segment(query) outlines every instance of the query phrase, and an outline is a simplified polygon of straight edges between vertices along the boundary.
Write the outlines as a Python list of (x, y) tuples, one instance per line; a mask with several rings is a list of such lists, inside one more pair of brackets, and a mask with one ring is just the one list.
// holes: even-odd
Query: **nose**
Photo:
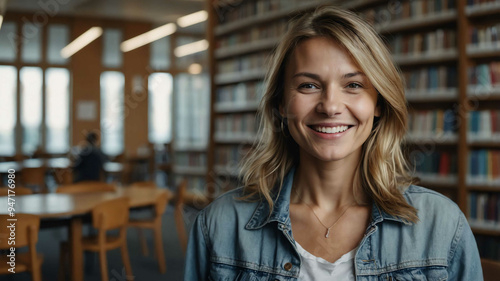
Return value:
[(343, 97), (341, 90), (336, 89), (333, 87), (328, 87), (321, 95), (316, 108), (317, 112), (330, 117), (340, 114), (345, 110), (345, 104), (342, 97)]

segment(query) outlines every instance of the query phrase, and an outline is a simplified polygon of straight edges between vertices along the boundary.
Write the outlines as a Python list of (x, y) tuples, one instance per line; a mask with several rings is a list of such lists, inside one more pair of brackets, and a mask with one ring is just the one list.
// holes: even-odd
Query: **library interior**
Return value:
[[(0, 262), (0, 280), (128, 280), (125, 276), (135, 276), (136, 280), (182, 280), (189, 231), (198, 212), (218, 196), (240, 185), (240, 163), (259, 136), (259, 107), (270, 57), (292, 18), (323, 5), (332, 5), (353, 11), (373, 26), (383, 39), (404, 79), (408, 111), (408, 129), (403, 145), (416, 184), (436, 191), (452, 199), (465, 215), (476, 239), (486, 280), (497, 280), (500, 273), (500, 0), (310, 0), (108, 0), (0, 0), (0, 218)], [(15, 274), (9, 264), (11, 248), (7, 238), (13, 235), (8, 226), (16, 222)], [(120, 238), (106, 241), (107, 228)], [(117, 223), (106, 226), (106, 217)]]

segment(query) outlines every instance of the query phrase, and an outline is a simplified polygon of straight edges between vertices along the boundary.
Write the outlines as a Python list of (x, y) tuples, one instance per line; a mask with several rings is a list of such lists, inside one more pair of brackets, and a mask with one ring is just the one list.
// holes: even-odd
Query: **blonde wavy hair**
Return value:
[(401, 143), (405, 134), (407, 125), (407, 107), (404, 91), (404, 84), (399, 71), (395, 66), (385, 45), (373, 28), (353, 13), (333, 7), (321, 7), (292, 21), (272, 56), (269, 69), (265, 81), (265, 92), (259, 108), (260, 121), (259, 140), (241, 163), (241, 177), (245, 190), (246, 198), (266, 199), (271, 211), (274, 207), (273, 192), (280, 192), (286, 173), (299, 162), (298, 146), (288, 133), (279, 113), (279, 107), (283, 100), (284, 92), (285, 68), (290, 56), (299, 43), (310, 38), (321, 37), (333, 39), (346, 49), (374, 86), (379, 94), (377, 102), (381, 112), (380, 117), (375, 119), (372, 131), (362, 148), (362, 155), (356, 174), (354, 192), (362, 190), (381, 208), (389, 214), (411, 222), (418, 222), (417, 211), (403, 198), (402, 191), (411, 184), (411, 178), (408, 172), (408, 166), (401, 148)]

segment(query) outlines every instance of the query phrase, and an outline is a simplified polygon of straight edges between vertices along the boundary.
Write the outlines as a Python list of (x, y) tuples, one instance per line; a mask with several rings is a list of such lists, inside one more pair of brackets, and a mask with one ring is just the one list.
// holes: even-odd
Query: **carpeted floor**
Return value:
[[(133, 272), (135, 277), (134, 281), (140, 281), (144, 280), (151, 281), (159, 280), (166, 281), (179, 281), (183, 279), (184, 261), (184, 255), (179, 244), (173, 216), (173, 207), (169, 206), (163, 216), (163, 239), (167, 270), (166, 274), (160, 274), (157, 262), (154, 257), (152, 232), (147, 230), (144, 231), (149, 247), (149, 256), (146, 257), (142, 256), (138, 236), (138, 232), (134, 229), (128, 229), (127, 236), (129, 253)], [(44, 257), (44, 261), (42, 266), (43, 278), (44, 281), (56, 281), (58, 276), (59, 264), (59, 245), (61, 241), (67, 240), (67, 230), (64, 228), (48, 228), (40, 231), (37, 249)], [(108, 260), (108, 269), (110, 281), (126, 281), (119, 248), (108, 252), (107, 256)], [(88, 253), (84, 254), (85, 262), (85, 272), (84, 281), (94, 280), (99, 281), (101, 280), (98, 256)], [(13, 280), (26, 281), (31, 280), (30, 274), (26, 273), (0, 275), (0, 280)], [(187, 213), (187, 229), (189, 232), (189, 221), (196, 215), (192, 213)], [(84, 226), (84, 232), (89, 230)]]

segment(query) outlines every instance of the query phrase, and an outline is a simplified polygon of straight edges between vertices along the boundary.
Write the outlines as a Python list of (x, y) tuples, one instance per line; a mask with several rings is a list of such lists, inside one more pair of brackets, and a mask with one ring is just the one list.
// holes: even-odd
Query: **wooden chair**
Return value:
[(73, 172), (72, 168), (54, 168), (53, 167), (52, 172), (55, 182), (59, 185), (69, 185), (73, 183)]
[[(31, 189), (23, 187), (17, 186), (12, 190), (16, 193), (12, 193), (12, 192), (10, 193), (16, 195), (14, 196), (28, 195), (33, 194), (33, 191)], [(7, 187), (0, 187), (0, 196), (8, 196), (9, 192), (9, 188)]]
[[(82, 249), (85, 251), (97, 252), (99, 255), (102, 281), (109, 281), (106, 252), (120, 247), (123, 262), (127, 276), (133, 276), (127, 246), (126, 232), (129, 215), (129, 199), (124, 197), (106, 201), (95, 206), (92, 211), (92, 225), (97, 231), (97, 235), (88, 236), (82, 239)], [(64, 242), (61, 246), (59, 280), (63, 280), (65, 275), (64, 266), (69, 247), (68, 243)], [(118, 236), (112, 236), (106, 234), (108, 230), (120, 229)]]
[[(154, 233), (155, 249), (155, 256), (158, 261), (159, 269), (162, 274), (166, 272), (166, 269), (164, 253), (163, 243), (161, 231), (162, 225), (162, 216), (166, 208), (168, 198), (167, 197), (167, 193), (163, 193), (157, 197), (155, 206), (154, 207), (154, 214), (153, 218), (147, 219), (131, 219), (128, 224), (129, 228), (130, 227), (138, 228), (139, 230), (144, 229), (152, 229)], [(139, 234), (141, 242), (141, 246), (143, 254), (146, 255), (148, 254), (147, 247), (144, 237), (140, 231)]]
[(117, 188), (113, 185), (102, 182), (90, 181), (86, 181), (84, 182), (80, 182), (73, 184), (61, 186), (56, 189), (56, 193), (69, 193), (71, 194), (76, 193), (80, 193), (103, 192), (115, 192)]
[[(39, 217), (35, 215), (17, 213), (15, 217), (18, 221), (12, 222), (7, 220), (12, 218), (8, 215), (0, 215), (0, 249), (8, 252), (0, 256), (0, 274), (13, 274), (9, 271), (10, 265), (8, 264), (9, 260), (7, 256), (12, 246), (8, 244), (9, 240), (6, 238), (10, 236), (10, 230), (8, 227), (11, 223), (15, 223), (15, 246), (16, 250), (15, 255), (15, 273), (29, 271), (32, 276), (32, 280), (37, 281), (42, 281), (41, 265), (44, 257), (36, 252), (36, 244), (37, 244), (40, 221)], [(27, 246), (29, 248), (27, 253), (19, 253), (17, 249)]]
[(202, 194), (189, 192), (187, 190), (188, 181), (185, 179), (180, 182), (177, 189), (175, 205), (174, 216), (176, 227), (177, 232), (182, 249), (185, 254), (186, 251), (188, 238), (185, 227), (184, 210), (184, 206), (187, 205), (192, 207), (196, 209), (201, 209), (210, 203), (210, 201), (208, 197)]
[(24, 167), (21, 173), (21, 179), (22, 185), (31, 188), (32, 190), (36, 190), (38, 192), (44, 193), (48, 190), (46, 190), (45, 177), (47, 168), (43, 166), (39, 167)]
[[(137, 228), (138, 232), (139, 239), (141, 244), (141, 249), (142, 253), (144, 256), (148, 256), (149, 254), (145, 236), (144, 237), (143, 229), (141, 228)], [(157, 186), (155, 182), (151, 181), (140, 181), (138, 182), (133, 182), (130, 186), (130, 187), (139, 188), (144, 188), (153, 189), (157, 188)], [(132, 220), (134, 220), (133, 217)]]
[(500, 272), (500, 262), (498, 261), (491, 260), (485, 259), (481, 259), (481, 263), (483, 272), (484, 281), (495, 281), (499, 280)]

